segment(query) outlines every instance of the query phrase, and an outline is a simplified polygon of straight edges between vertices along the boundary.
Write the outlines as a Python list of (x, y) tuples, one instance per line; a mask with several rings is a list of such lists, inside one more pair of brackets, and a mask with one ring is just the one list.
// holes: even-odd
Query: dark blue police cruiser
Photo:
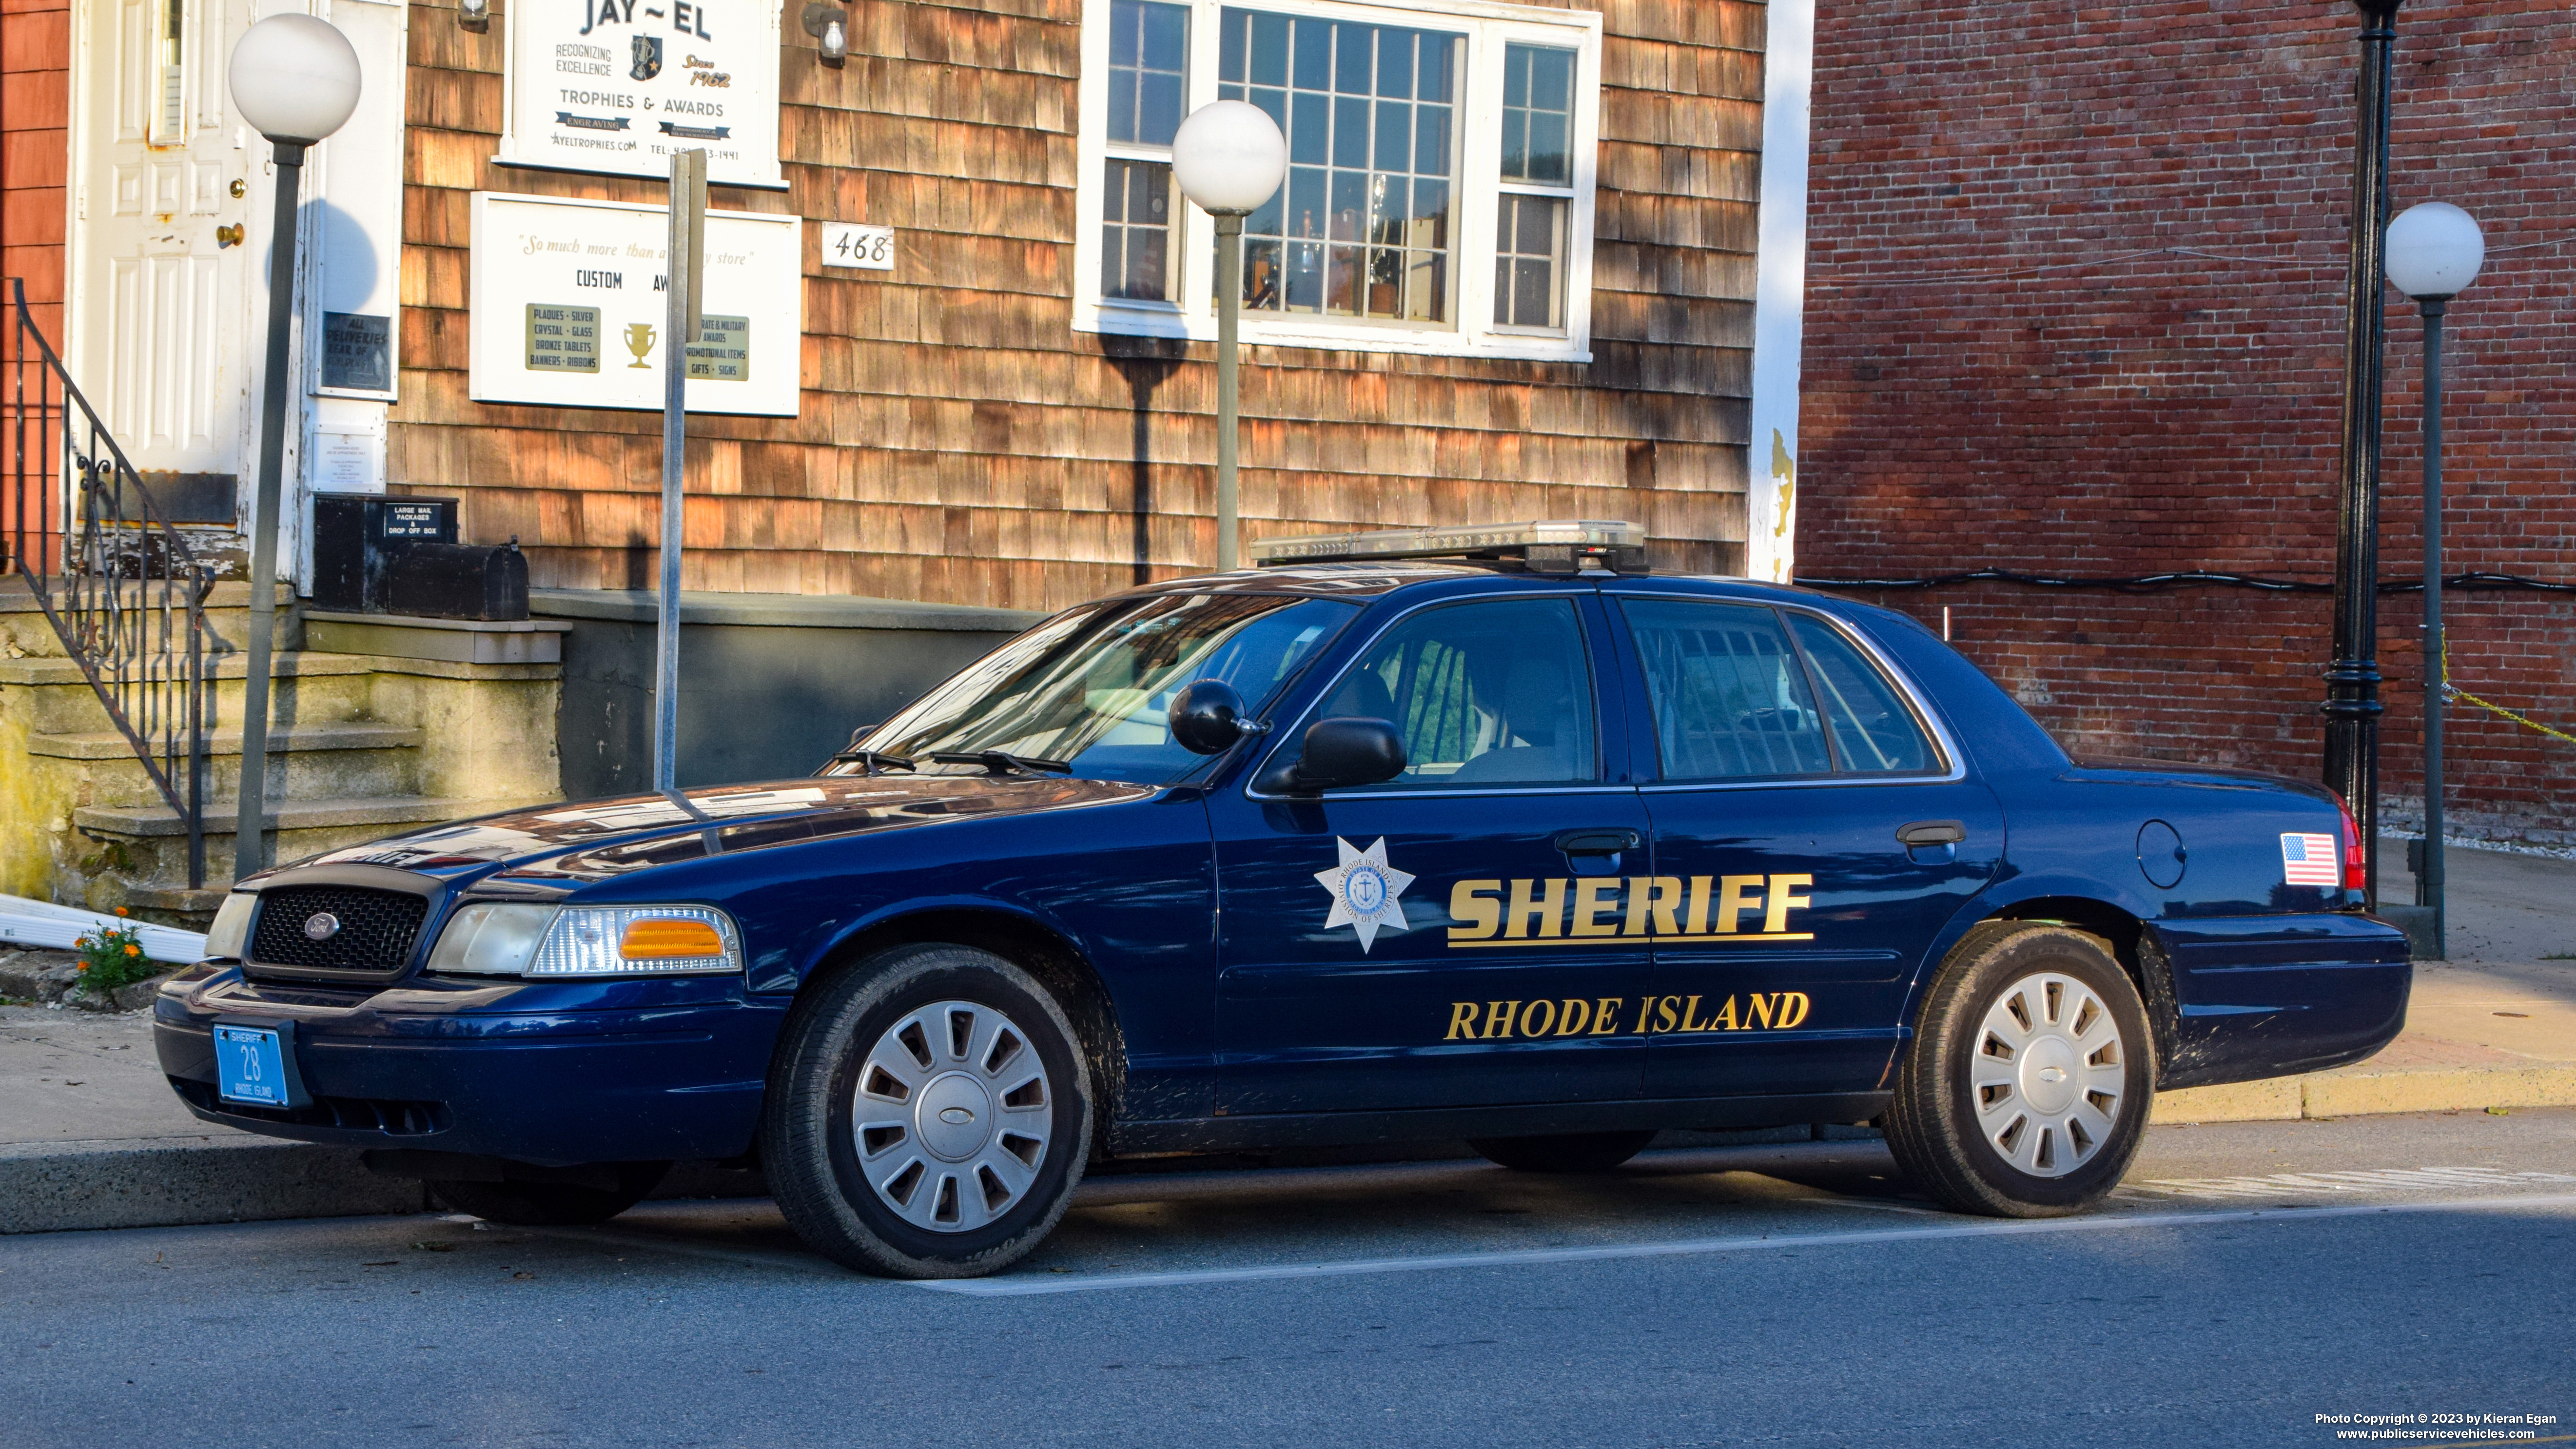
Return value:
[(2136, 1151), (2154, 1090), (2307, 1071), (2363, 1059), (2399, 1031), (2411, 981), (2403, 935), (2361, 914), (2353, 822), (2319, 786), (2210, 768), (2078, 764), (1984, 675), (1907, 617), (1786, 587), (1647, 574), (1634, 525), (1578, 522), (1275, 540), (1256, 569), (1149, 586), (1058, 614), (940, 686), (807, 779), (524, 810), (418, 832), (262, 873), (229, 896), (201, 964), (162, 989), (155, 1040), (169, 1080), (199, 1117), (265, 1134), (367, 1148), (377, 1169), (424, 1178), (453, 1207), (508, 1223), (598, 1222), (632, 1205), (677, 1158), (756, 1162), (803, 1238), (853, 1268), (918, 1278), (992, 1272), (1046, 1236), (1094, 1156), (1463, 1137), (1498, 1164), (1542, 1172), (1610, 1169), (1663, 1129), (1876, 1121), (1921, 1189), (1956, 1210), (2026, 1216), (2081, 1211), (2112, 1190)]

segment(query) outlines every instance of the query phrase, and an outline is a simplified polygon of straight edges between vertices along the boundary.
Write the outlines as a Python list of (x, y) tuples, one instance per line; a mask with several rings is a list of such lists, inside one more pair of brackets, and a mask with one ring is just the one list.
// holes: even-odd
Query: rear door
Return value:
[(1647, 943), (1622, 906), (1623, 872), (1645, 869), (1647, 819), (1627, 770), (1621, 698), (1600, 694), (1610, 650), (1605, 614), (1591, 588), (1522, 586), (1509, 595), (1430, 605), (1399, 617), (1368, 643), (1304, 718), (1283, 722), (1278, 750), (1291, 751), (1306, 722), (1335, 715), (1389, 718), (1404, 738), (1409, 766), (1398, 780), (1308, 800), (1272, 799), (1239, 787), (1211, 796), (1220, 896), (1219, 1101), (1226, 1115), (1467, 1106), (1634, 1097), (1644, 1072), (1645, 1039), (1629, 1030), (1650, 969)]
[(1819, 611), (1639, 590), (1611, 599), (1637, 705), (1635, 750), (1653, 766), (1642, 791), (1654, 830), (1657, 886), (1675, 905), (1656, 919), (1646, 1094), (1652, 1097), (1842, 1093), (1877, 1089), (1903, 1036), (1907, 989), (1934, 936), (1996, 870), (2004, 849), (2004, 817), (1989, 790), (1966, 777), (1960, 754), (1931, 710), (1862, 636)]

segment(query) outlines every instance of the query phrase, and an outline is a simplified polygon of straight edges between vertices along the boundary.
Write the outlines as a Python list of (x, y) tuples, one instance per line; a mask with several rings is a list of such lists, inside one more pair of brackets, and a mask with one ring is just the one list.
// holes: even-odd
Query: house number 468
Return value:
[(894, 228), (827, 222), (822, 224), (822, 264), (828, 267), (890, 270), (894, 268)]

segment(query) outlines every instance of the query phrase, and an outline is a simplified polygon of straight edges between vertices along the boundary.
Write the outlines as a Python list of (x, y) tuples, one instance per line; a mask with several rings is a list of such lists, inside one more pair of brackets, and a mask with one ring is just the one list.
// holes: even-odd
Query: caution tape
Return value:
[(2446, 636), (2443, 641), (2441, 657), (2442, 693), (2445, 700), (2463, 701), (2558, 740), (2576, 745), (2576, 735), (2547, 726), (2511, 709), (2493, 703), (2456, 687), (2450, 681)]

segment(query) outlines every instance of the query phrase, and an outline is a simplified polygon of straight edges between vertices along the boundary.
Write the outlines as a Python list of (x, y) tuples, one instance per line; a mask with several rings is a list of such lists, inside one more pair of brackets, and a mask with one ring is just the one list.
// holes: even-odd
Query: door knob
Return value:
[(1634, 829), (1591, 829), (1562, 832), (1555, 837), (1554, 844), (1559, 851), (1570, 856), (1593, 855), (1611, 855), (1642, 848), (1642, 835)]
[(1955, 820), (1935, 820), (1915, 822), (1900, 826), (1895, 833), (1896, 839), (1908, 847), (1961, 843), (1968, 837), (1963, 822)]
[(220, 249), (242, 244), (245, 238), (245, 230), (242, 224), (218, 225), (214, 232)]

